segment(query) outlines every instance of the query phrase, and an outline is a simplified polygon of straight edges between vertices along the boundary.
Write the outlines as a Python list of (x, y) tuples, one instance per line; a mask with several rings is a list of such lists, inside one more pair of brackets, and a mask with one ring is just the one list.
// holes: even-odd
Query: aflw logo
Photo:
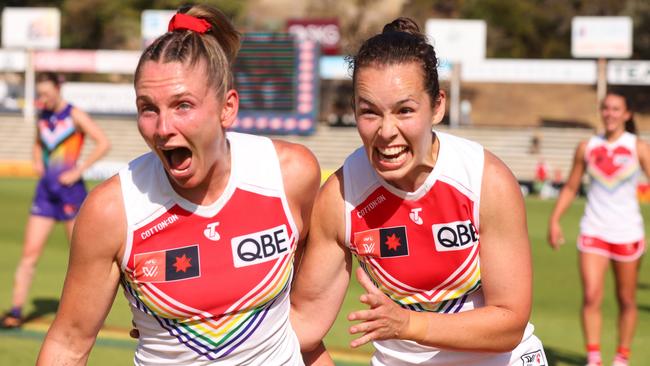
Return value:
[(152, 259), (148, 260), (147, 260), (142, 268), (142, 271), (145, 277), (155, 277), (158, 273), (158, 266), (156, 260)]
[(153, 266), (155, 267), (144, 267), (142, 268), (144, 276), (147, 277), (153, 277), (157, 275), (158, 273), (158, 266)]
[(405, 256), (409, 255), (407, 234), (405, 225), (395, 227), (377, 228), (354, 233), (354, 238), (352, 244), (358, 255), (363, 256), (384, 258)]
[(363, 248), (364, 254), (372, 253), (375, 247), (375, 243), (373, 242), (369, 243), (364, 243), (362, 244)]
[(478, 232), (473, 224), (470, 220), (466, 220), (432, 225), (432, 230), (437, 251), (449, 251), (462, 250), (477, 244), (479, 240)]

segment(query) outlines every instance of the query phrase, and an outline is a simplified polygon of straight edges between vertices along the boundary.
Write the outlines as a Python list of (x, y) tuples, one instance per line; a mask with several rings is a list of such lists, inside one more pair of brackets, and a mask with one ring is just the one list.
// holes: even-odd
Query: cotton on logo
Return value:
[(219, 222), (215, 222), (207, 225), (206, 229), (203, 232), (206, 238), (212, 241), (216, 241), (220, 240), (220, 236), (218, 232), (216, 231), (216, 227), (219, 226)]
[(422, 208), (413, 208), (409, 214), (410, 219), (415, 223), (418, 225), (422, 225), (423, 223), (423, 221), (419, 214), (422, 210)]

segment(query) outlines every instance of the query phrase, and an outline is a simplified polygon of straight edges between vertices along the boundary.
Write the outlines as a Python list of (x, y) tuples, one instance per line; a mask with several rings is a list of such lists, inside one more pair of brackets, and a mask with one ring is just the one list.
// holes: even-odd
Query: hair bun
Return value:
[(389, 23), (384, 26), (382, 33), (397, 32), (402, 32), (411, 34), (418, 37), (423, 37), (419, 27), (415, 21), (409, 18), (404, 17), (400, 17)]

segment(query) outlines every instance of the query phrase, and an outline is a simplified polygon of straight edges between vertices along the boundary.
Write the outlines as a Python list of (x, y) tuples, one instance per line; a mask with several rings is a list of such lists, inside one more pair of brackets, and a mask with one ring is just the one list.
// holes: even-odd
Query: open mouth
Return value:
[(184, 147), (178, 147), (174, 148), (162, 150), (162, 152), (165, 157), (167, 163), (171, 170), (178, 171), (185, 171), (190, 167), (192, 158), (192, 152), (188, 148)]
[(393, 146), (395, 147), (375, 148), (381, 161), (392, 163), (397, 163), (401, 162), (404, 158), (409, 149), (405, 146)]

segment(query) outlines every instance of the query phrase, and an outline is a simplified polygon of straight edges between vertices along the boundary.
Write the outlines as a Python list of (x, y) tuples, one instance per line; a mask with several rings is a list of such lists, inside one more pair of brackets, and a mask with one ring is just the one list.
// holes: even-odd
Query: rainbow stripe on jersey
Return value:
[(364, 270), (377, 287), (399, 305), (410, 310), (448, 313), (464, 311), (482, 304), (481, 277), (479, 254), (480, 246), (478, 212), (483, 164), (483, 150), (479, 145), (438, 132), (441, 144), (439, 157), (435, 167), (422, 185), (414, 192), (402, 191), (379, 178), (369, 163), (364, 149), (360, 148), (347, 158), (343, 168), (346, 209), (346, 242)]
[(591, 178), (593, 183), (601, 185), (609, 190), (613, 190), (623, 184), (635, 175), (639, 173), (640, 167), (636, 153), (634, 148), (620, 144), (616, 145), (610, 145), (602, 140), (601, 144), (596, 146), (589, 146), (585, 157), (587, 165), (587, 172)]
[(298, 232), (287, 202), (277, 155), (271, 140), (261, 137), (228, 133), (232, 160), (229, 180), (220, 197), (212, 204), (204, 206), (194, 204), (177, 195), (170, 184), (160, 161), (152, 152), (130, 163), (128, 168), (119, 172), (128, 225), (127, 246), (121, 267), (122, 271), (121, 283), (140, 333), (134, 361), (140, 365), (190, 365), (220, 363), (228, 365), (302, 364), (298, 340), (289, 322), (289, 297)]
[(478, 258), (478, 249), (474, 249), (472, 253), (457, 271), (448, 277), (445, 281), (429, 291), (413, 288), (403, 283), (384, 271), (376, 260), (372, 259), (366, 260), (355, 253), (359, 260), (359, 264), (377, 287), (399, 305), (405, 308), (416, 311), (425, 311), (445, 313), (456, 313), (460, 311), (468, 299), (469, 295), (479, 289), (481, 285), (480, 274), (480, 268)]
[(615, 141), (609, 141), (602, 135), (592, 136), (586, 143), (584, 161), (590, 181), (587, 192), (587, 202), (585, 206), (585, 212), (581, 220), (580, 227), (581, 235), (597, 238), (605, 242), (626, 244), (639, 241), (644, 239), (644, 225), (637, 197), (637, 187), (641, 171), (637, 149), (637, 137), (633, 134), (624, 131)]
[(40, 112), (39, 118), (37, 124), (39, 139), (43, 152), (43, 160), (47, 173), (57, 176), (62, 172), (70, 169), (75, 166), (80, 155), (83, 143), (84, 137), (83, 133), (77, 129), (72, 118), (71, 114), (73, 107), (71, 104), (67, 104), (64, 109), (58, 112), (44, 110)]
[(269, 310), (282, 295), (288, 292), (289, 280), (292, 276), (292, 256), (288, 256), (277, 262), (273, 269), (259, 285), (243, 298), (221, 314), (215, 314), (190, 307), (170, 297), (154, 284), (148, 283), (142, 283), (134, 279), (131, 271), (124, 274), (121, 282), (128, 297), (137, 308), (155, 319), (162, 328), (184, 345), (199, 355), (211, 360), (216, 360), (229, 355), (234, 351), (256, 331), (264, 320)]

